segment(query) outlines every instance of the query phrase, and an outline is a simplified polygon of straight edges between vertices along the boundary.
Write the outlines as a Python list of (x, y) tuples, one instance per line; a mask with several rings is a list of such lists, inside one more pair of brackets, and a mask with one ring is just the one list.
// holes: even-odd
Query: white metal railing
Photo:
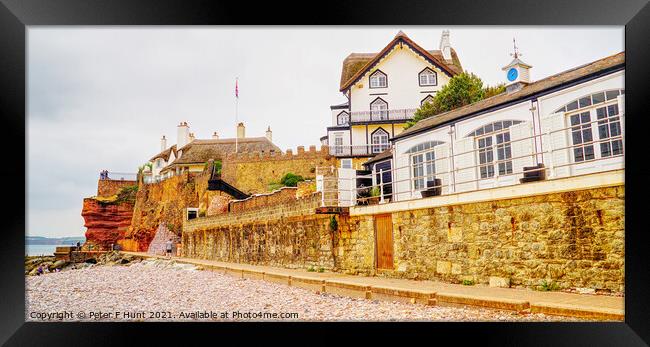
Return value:
[[(316, 173), (321, 173), (322, 206), (343, 206), (368, 203), (370, 199), (378, 199), (380, 203), (399, 200), (403, 201), (421, 198), (416, 193), (431, 189), (439, 189), (441, 194), (445, 188), (447, 194), (451, 193), (475, 191), (483, 189), (479, 183), (492, 181), (498, 187), (501, 182), (505, 185), (518, 184), (515, 180), (526, 173), (543, 172), (545, 176), (553, 178), (558, 176), (556, 171), (561, 168), (583, 165), (596, 162), (609, 161), (616, 158), (624, 158), (624, 147), (623, 134), (582, 143), (553, 148), (550, 135), (559, 132), (567, 132), (586, 124), (598, 123), (605, 126), (611, 118), (614, 122), (620, 121), (622, 126), (621, 115), (615, 115), (606, 118), (550, 131), (492, 145), (486, 148), (478, 148), (420, 162), (418, 166), (425, 167), (429, 164), (439, 163), (443, 160), (447, 161), (447, 170), (413, 176), (413, 166), (409, 159), (409, 165), (392, 168), (388, 170), (373, 171), (367, 175), (356, 175), (352, 178), (338, 177), (336, 168), (330, 167), (317, 168)], [(622, 142), (621, 154), (598, 157), (594, 154), (594, 159), (574, 161), (570, 151), (575, 147), (594, 146), (594, 153), (598, 153), (597, 144), (618, 141)], [(496, 154), (497, 148), (521, 141), (531, 141), (532, 152), (498, 160)], [(474, 165), (454, 167), (454, 158), (472, 153), (475, 157)], [(494, 160), (486, 163), (479, 163), (478, 152), (486, 150), (493, 150)], [(495, 169), (492, 177), (481, 177), (479, 167), (492, 165)], [(568, 157), (565, 163), (553, 163), (553, 153), (563, 151)], [(512, 172), (499, 173), (499, 163), (512, 162)], [(459, 180), (459, 171), (475, 170), (471, 175), (474, 179)], [(545, 150), (537, 151), (533, 141), (538, 138), (543, 139), (542, 147), (547, 146)], [(373, 181), (371, 185), (358, 187), (357, 182), (364, 179)], [(530, 160), (519, 168), (515, 168), (514, 162), (525, 159)], [(415, 189), (414, 181), (424, 182), (424, 189)], [(379, 190), (379, 195), (375, 197), (367, 195), (373, 188)], [(459, 189), (459, 186), (466, 186), (474, 183), (474, 189)], [(442, 180), (440, 184), (429, 184), (437, 178)], [(408, 189), (395, 189), (401, 185), (408, 184)], [(385, 173), (389, 173), (390, 181), (384, 182)], [(342, 195), (353, 196), (355, 199), (341, 198)], [(396, 175), (404, 170), (408, 171), (406, 175)], [(351, 189), (342, 189), (341, 185), (349, 185)], [(620, 159), (620, 166), (624, 169), (624, 162)], [(544, 167), (535, 167), (541, 163)], [(569, 138), (566, 143), (571, 143)], [(528, 171), (523, 169), (529, 167)], [(430, 149), (423, 152), (434, 150)]]
[(382, 152), (389, 148), (390, 148), (391, 144), (369, 144), (365, 145), (336, 145), (327, 147), (330, 155), (338, 157), (363, 156), (373, 156)]
[(129, 181), (133, 181), (137, 180), (137, 173), (127, 173), (108, 171), (105, 170), (100, 172), (100, 180)]
[(351, 112), (350, 117), (350, 123), (368, 122), (383, 121), (404, 120), (408, 120), (413, 119), (416, 109), (417, 108), (410, 108), (408, 109), (400, 109), (363, 111), (359, 111)]

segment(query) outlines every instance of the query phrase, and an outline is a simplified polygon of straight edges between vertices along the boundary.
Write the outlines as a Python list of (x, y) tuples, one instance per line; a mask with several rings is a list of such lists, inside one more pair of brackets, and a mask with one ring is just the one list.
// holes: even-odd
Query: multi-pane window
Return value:
[(347, 112), (343, 111), (337, 115), (337, 124), (340, 125), (344, 125), (348, 124), (350, 119), (350, 115)]
[(419, 82), (420, 86), (435, 86), (437, 83), (437, 77), (436, 72), (435, 72), (429, 68), (425, 68), (422, 72), (419, 73)]
[(434, 146), (444, 143), (439, 141), (427, 141), (414, 146), (405, 152), (411, 154), (410, 159), (412, 176), (411, 177), (414, 190), (422, 190), (428, 188), (430, 188), (434, 181), (435, 171), (435, 155)]
[(371, 141), (372, 145), (371, 148), (373, 154), (377, 153), (381, 153), (389, 147), (388, 142), (389, 134), (381, 128), (372, 133)]
[(467, 136), (475, 136), (478, 149), (479, 169), (481, 179), (495, 177), (495, 173), (498, 175), (507, 175), (513, 173), (511, 145), (510, 142), (510, 133), (508, 129), (512, 125), (521, 123), (521, 121), (514, 121), (509, 120), (505, 121), (500, 121), (485, 125), (472, 132)]
[(622, 130), (621, 128), (619, 110), (617, 102), (617, 96), (625, 93), (623, 89), (598, 92), (573, 101), (561, 108), (556, 112), (566, 112), (570, 125), (571, 143), (574, 162), (581, 162), (623, 154)]
[(571, 129), (571, 133), (573, 144), (574, 160), (578, 162), (595, 159), (593, 141), (591, 119), (590, 111), (586, 111), (576, 114), (570, 116)]
[(370, 88), (383, 88), (387, 87), (387, 75), (382, 72), (378, 70), (371, 74), (370, 77)]
[(371, 120), (387, 120), (388, 118), (388, 106), (387, 102), (380, 98), (376, 98), (370, 105), (371, 113)]
[(421, 106), (427, 103), (433, 103), (434, 97), (430, 95), (429, 95), (421, 101)]
[(342, 135), (336, 135), (334, 141), (335, 139), (335, 151), (336, 155), (342, 155), (343, 153), (343, 139)]
[(435, 154), (433, 150), (412, 155), (411, 160), (413, 175), (413, 186), (416, 191), (428, 188), (433, 185), (435, 170)]
[(600, 143), (601, 157), (605, 157), (615, 155), (619, 155), (623, 153), (623, 146), (621, 136), (621, 129), (619, 117), (619, 112), (617, 103), (596, 109), (596, 113), (598, 121), (598, 132), (600, 141), (615, 138), (610, 141), (604, 141)]

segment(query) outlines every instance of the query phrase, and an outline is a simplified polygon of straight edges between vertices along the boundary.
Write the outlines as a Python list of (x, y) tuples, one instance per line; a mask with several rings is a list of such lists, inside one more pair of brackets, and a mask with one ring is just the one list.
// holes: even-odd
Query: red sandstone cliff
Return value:
[(85, 221), (84, 225), (87, 229), (85, 235), (88, 243), (95, 245), (93, 247), (110, 248), (112, 244), (117, 244), (117, 241), (124, 238), (125, 233), (131, 222), (134, 206), (131, 202), (110, 201), (94, 198), (85, 198), (83, 201), (83, 206), (81, 214)]

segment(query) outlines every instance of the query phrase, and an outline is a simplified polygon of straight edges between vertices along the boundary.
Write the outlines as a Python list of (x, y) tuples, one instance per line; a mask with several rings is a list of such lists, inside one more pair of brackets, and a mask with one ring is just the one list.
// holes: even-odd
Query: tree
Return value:
[(504, 84), (500, 84), (496, 86), (483, 86), (483, 81), (477, 76), (472, 73), (464, 72), (451, 78), (449, 82), (444, 86), (440, 90), (434, 97), (433, 101), (426, 103), (416, 110), (413, 121), (408, 121), (406, 128), (409, 128), (419, 121), (426, 118), (461, 107), (504, 92), (505, 88)]

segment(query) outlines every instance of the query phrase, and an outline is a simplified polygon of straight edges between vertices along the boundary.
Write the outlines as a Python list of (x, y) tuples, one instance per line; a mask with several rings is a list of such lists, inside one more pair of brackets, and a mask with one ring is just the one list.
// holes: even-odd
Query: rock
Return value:
[(509, 288), (510, 286), (510, 279), (508, 278), (498, 277), (494, 276), (490, 276), (489, 279), (489, 286), (492, 287), (498, 287)]
[(578, 292), (580, 294), (595, 294), (596, 292), (596, 290), (592, 288), (576, 288), (576, 292)]
[(117, 244), (118, 240), (123, 239), (127, 228), (130, 226), (134, 207), (132, 203), (126, 202), (114, 203), (106, 204), (92, 198), (85, 198), (83, 201), (82, 213), (81, 214), (85, 222), (84, 226), (88, 229), (85, 234), (88, 243), (104, 249), (110, 249), (112, 244)]
[(52, 271), (56, 269), (60, 269), (68, 265), (68, 262), (64, 260), (59, 260), (55, 262), (49, 267), (50, 271)]

